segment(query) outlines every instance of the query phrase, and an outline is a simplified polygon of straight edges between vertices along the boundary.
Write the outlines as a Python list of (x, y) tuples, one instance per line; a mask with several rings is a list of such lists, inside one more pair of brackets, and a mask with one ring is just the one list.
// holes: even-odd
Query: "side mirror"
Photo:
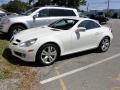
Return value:
[(35, 21), (38, 16), (38, 14), (37, 14), (33, 16), (33, 20)]
[(76, 31), (77, 32), (85, 32), (86, 28), (84, 27), (78, 27)]

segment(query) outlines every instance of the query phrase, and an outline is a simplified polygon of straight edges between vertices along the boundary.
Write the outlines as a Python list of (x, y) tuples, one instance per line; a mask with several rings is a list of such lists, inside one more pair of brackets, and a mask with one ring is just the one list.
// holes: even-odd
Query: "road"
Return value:
[(98, 53), (93, 50), (88, 51), (71, 55), (70, 55), (63, 57), (58, 61), (54, 64), (50, 66), (46, 67), (34, 67), (33, 70), (36, 70), (40, 75), (39, 90), (120, 90), (120, 20), (110, 20), (110, 21), (107, 26), (112, 25), (112, 30), (114, 37), (110, 49), (109, 48), (108, 52), (102, 53)]

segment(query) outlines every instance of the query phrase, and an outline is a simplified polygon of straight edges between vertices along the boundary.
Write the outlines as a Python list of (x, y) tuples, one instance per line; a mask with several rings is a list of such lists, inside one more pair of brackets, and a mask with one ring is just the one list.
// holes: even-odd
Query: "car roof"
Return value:
[(50, 8), (51, 10), (51, 8), (64, 9), (74, 9), (76, 8), (64, 7), (60, 6), (62, 7), (58, 6), (51, 6), (47, 5), (49, 6), (37, 7), (34, 8)]
[(72, 19), (82, 21), (86, 20), (90, 20), (95, 22), (99, 24), (100, 25), (98, 21), (93, 19), (81, 17), (67, 17), (63, 19)]
[[(91, 20), (93, 19), (88, 18), (78, 17), (65, 17), (66, 19), (70, 19), (81, 20)], [(95, 20), (93, 20), (93, 21), (94, 21)]]

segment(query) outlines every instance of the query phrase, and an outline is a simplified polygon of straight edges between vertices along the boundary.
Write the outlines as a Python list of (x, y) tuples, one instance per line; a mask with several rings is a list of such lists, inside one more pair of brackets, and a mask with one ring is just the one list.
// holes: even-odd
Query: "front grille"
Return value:
[(21, 41), (19, 39), (15, 39), (17, 40), (15, 41), (20, 43)]
[(14, 38), (13, 36), (10, 40), (10, 42), (12, 42)]
[(19, 45), (16, 43), (11, 43), (14, 45)]
[(19, 44), (21, 41), (22, 40), (16, 39), (15, 40), (13, 36), (10, 41), (12, 44), (13, 45), (19, 45)]

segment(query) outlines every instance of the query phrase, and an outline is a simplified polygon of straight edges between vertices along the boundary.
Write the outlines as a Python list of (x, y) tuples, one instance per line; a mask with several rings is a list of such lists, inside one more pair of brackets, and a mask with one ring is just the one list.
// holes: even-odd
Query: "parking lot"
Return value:
[(108, 26), (112, 26), (112, 30), (114, 37), (112, 44), (108, 52), (103, 53), (99, 53), (93, 50), (88, 51), (80, 53), (70, 55), (63, 57), (58, 61), (54, 64), (50, 66), (46, 67), (38, 67), (32, 68), (36, 71), (41, 74), (40, 81), (39, 89), (42, 90), (120, 90), (120, 50), (120, 41), (119, 37), (120, 33), (119, 31), (120, 25), (120, 21), (118, 20), (110, 20), (108, 24)]
[(23, 66), (30, 67), (33, 71), (37, 73), (38, 78), (38, 82), (36, 82), (36, 88), (38, 88), (34, 90), (120, 90), (120, 37), (119, 39), (120, 33), (120, 21), (118, 20), (113, 20), (113, 19), (109, 21), (107, 25), (112, 27), (112, 31), (114, 36), (110, 49), (109, 48), (108, 52), (102, 53), (97, 52), (94, 50), (87, 51), (69, 55), (62, 57), (54, 64), (50, 66), (37, 66), (37, 67), (33, 65), (35, 63), (20, 63), (19, 66)]

